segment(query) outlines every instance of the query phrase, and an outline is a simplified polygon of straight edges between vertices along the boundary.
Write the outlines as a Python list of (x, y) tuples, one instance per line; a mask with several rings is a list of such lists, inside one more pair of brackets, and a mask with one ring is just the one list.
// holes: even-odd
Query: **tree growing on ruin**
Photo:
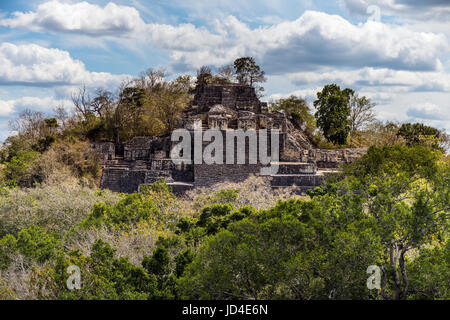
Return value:
[(212, 72), (210, 67), (206, 66), (201, 66), (197, 71), (196, 88), (199, 88), (209, 84), (212, 77)]
[(151, 97), (152, 101), (155, 105), (157, 112), (158, 118), (164, 126), (164, 132), (170, 132), (174, 129), (182, 111), (188, 106), (189, 100), (189, 94), (181, 87), (176, 83), (169, 83), (164, 90), (159, 91), (158, 93)]
[(257, 83), (265, 82), (266, 80), (265, 76), (265, 72), (257, 65), (253, 57), (243, 57), (235, 60), (233, 65), (235, 70), (237, 80), (241, 84), (246, 84), (255, 87), (259, 95), (265, 89), (261, 86), (257, 86)]
[(279, 99), (270, 104), (271, 109), (275, 111), (281, 111), (286, 114), (286, 115), (296, 128), (303, 130), (310, 138), (313, 138), (313, 133), (316, 128), (315, 121), (314, 117), (305, 99), (298, 97), (292, 94), (290, 97), (284, 98)]
[(91, 109), (97, 116), (102, 117), (106, 117), (108, 113), (112, 110), (114, 103), (114, 98), (113, 94), (109, 91), (99, 88), (95, 91), (95, 95), (94, 98), (90, 101), (90, 105)]
[(234, 71), (234, 66), (230, 64), (222, 66), (218, 69), (217, 76), (218, 77), (230, 83), (234, 81), (236, 76), (235, 69)]

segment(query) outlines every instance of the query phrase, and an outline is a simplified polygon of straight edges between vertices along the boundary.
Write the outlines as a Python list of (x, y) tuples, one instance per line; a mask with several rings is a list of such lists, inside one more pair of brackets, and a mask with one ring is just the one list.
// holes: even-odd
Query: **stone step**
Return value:
[(323, 176), (319, 175), (303, 174), (279, 174), (275, 175), (272, 175), (271, 185), (276, 187), (287, 186), (319, 186), (323, 180)]
[(186, 191), (191, 190), (194, 188), (194, 184), (192, 183), (188, 183), (176, 181), (171, 183), (167, 183), (172, 189), (172, 191), (177, 195), (183, 195)]
[(114, 160), (109, 160), (104, 163), (106, 167), (107, 166), (129, 166), (130, 164), (130, 162), (124, 160), (116, 159), (112, 159)]
[(317, 172), (317, 168), (315, 164), (311, 163), (293, 162), (279, 162), (278, 165), (279, 165), (278, 174), (314, 174)]
[(126, 171), (130, 170), (130, 168), (126, 166), (104, 166), (103, 169), (106, 170), (117, 170)]

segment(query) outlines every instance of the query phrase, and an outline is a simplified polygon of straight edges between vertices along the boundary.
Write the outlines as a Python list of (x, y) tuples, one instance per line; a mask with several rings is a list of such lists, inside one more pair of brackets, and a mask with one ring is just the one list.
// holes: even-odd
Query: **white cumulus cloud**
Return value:
[(222, 21), (217, 21), (216, 28), (221, 35), (220, 41), (211, 41), (190, 50), (181, 50), (173, 46), (167, 45), (168, 49), (174, 50), (172, 57), (176, 64), (197, 67), (201, 64), (209, 63), (215, 65), (226, 62), (231, 62), (236, 56), (251, 55), (259, 59), (268, 73), (282, 73), (304, 70), (315, 70), (324, 66), (360, 68), (367, 66), (382, 68), (413, 70), (437, 70), (441, 68), (442, 64), (439, 58), (441, 53), (448, 50), (447, 38), (441, 34), (417, 32), (401, 26), (369, 21), (363, 24), (355, 25), (339, 16), (313, 11), (306, 11), (301, 17), (294, 21), (286, 21), (272, 26), (253, 29), (231, 16)]
[(436, 72), (418, 72), (398, 70), (393, 70), (385, 68), (377, 69), (370, 67), (360, 69), (345, 71), (336, 70), (325, 72), (303, 72), (290, 74), (289, 77), (294, 83), (301, 85), (315, 83), (320, 83), (324, 84), (333, 82), (348, 86), (369, 87), (374, 86), (402, 87), (398, 91), (405, 91), (405, 89), (411, 91), (433, 91), (450, 92), (450, 75), (442, 71)]
[(7, 100), (0, 100), (0, 116), (10, 116), (25, 109), (30, 109), (36, 111), (40, 111), (46, 113), (52, 112), (55, 107), (63, 105), (66, 106), (71, 106), (71, 101), (66, 99), (56, 99), (53, 97), (42, 97), (30, 96), (26, 96), (15, 99)]
[(40, 4), (35, 12), (14, 12), (12, 18), (0, 21), (0, 25), (7, 26), (13, 28), (21, 28), (28, 29), (39, 32), (48, 31), (73, 33), (77, 33), (89, 35), (119, 35), (123, 36), (135, 31), (144, 24), (138, 11), (133, 7), (117, 5), (113, 3), (109, 3), (103, 8), (97, 5), (86, 2), (72, 3), (63, 3), (59, 1), (51, 1)]
[(196, 68), (205, 64), (218, 66), (233, 61), (236, 57), (250, 55), (256, 57), (268, 73), (282, 73), (304, 70), (311, 70), (325, 66), (360, 68), (367, 66), (381, 68), (416, 70), (437, 70), (441, 65), (439, 58), (441, 53), (448, 50), (447, 38), (442, 34), (418, 32), (402, 26), (371, 21), (359, 24), (353, 24), (340, 16), (314, 11), (305, 11), (297, 20), (280, 22), (272, 25), (253, 28), (232, 16), (215, 20), (214, 24), (208, 27), (199, 27), (192, 24), (170, 25), (144, 22), (136, 8), (128, 6), (120, 6), (110, 3), (103, 7), (85, 2), (73, 3), (62, 3), (58, 1), (50, 1), (39, 5), (35, 12), (15, 12), (11, 18), (0, 20), (1, 25), (41, 32), (68, 32), (91, 36), (124, 37), (142, 40), (148, 47), (168, 50), (174, 66), (179, 70)]
[(275, 93), (269, 96), (269, 100), (275, 100), (279, 99), (286, 98), (292, 95), (302, 98), (308, 101), (309, 102), (311, 102), (317, 99), (317, 93), (321, 91), (322, 91), (323, 87), (314, 87), (316, 88), (301, 89), (297, 90), (287, 93), (282, 94), (278, 93)]
[(13, 103), (12, 103), (9, 101), (4, 101), (0, 100), (0, 116), (6, 116), (11, 114), (12, 112), (13, 114), (14, 108)]
[(450, 119), (450, 106), (447, 106), (447, 108), (443, 108), (435, 104), (431, 103), (427, 103), (423, 105), (417, 105), (412, 107), (407, 110), (407, 115), (413, 119), (417, 119), (421, 120), (422, 119), (430, 120), (449, 121)]
[(123, 75), (113, 75), (109, 73), (101, 72), (93, 72), (87, 71), (84, 65), (81, 61), (73, 59), (67, 51), (57, 49), (47, 48), (34, 44), (22, 44), (18, 45), (11, 43), (1, 43), (0, 48), (0, 84), (7, 85), (18, 84), (16, 85), (49, 86), (75, 84), (83, 84), (99, 87), (104, 86), (116, 85), (127, 76)]

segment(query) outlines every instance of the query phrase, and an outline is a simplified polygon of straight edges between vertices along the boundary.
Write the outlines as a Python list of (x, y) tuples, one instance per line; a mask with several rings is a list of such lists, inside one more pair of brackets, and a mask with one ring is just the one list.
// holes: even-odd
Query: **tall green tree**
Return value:
[(350, 115), (350, 109), (349, 104), (350, 96), (354, 90), (348, 89), (341, 90), (339, 86), (335, 84), (325, 85), (322, 91), (317, 93), (317, 100), (314, 101), (314, 105), (318, 111), (315, 114), (317, 124), (322, 130), (326, 139), (335, 144), (342, 145), (346, 143), (348, 135), (350, 131), (350, 123), (349, 119)]

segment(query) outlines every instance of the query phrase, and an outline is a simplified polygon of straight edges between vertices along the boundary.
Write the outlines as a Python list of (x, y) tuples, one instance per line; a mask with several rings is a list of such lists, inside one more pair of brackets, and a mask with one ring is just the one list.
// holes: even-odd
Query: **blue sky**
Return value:
[(182, 74), (195, 74), (195, 70), (202, 65), (219, 67), (241, 56), (253, 56), (267, 73), (266, 93), (265, 100), (296, 94), (312, 102), (317, 91), (326, 84), (333, 83), (352, 88), (377, 103), (376, 112), (380, 120), (417, 121), (450, 131), (450, 0), (332, 0), (328, 1), (276, 0), (216, 0), (78, 1), (55, 0), (23, 1), (0, 0), (0, 141), (9, 135), (8, 121), (27, 108), (50, 114), (55, 106), (60, 105), (71, 108), (70, 93), (84, 83), (91, 90), (100, 87), (114, 90), (123, 79), (134, 76), (148, 68), (163, 67), (173, 77)]

